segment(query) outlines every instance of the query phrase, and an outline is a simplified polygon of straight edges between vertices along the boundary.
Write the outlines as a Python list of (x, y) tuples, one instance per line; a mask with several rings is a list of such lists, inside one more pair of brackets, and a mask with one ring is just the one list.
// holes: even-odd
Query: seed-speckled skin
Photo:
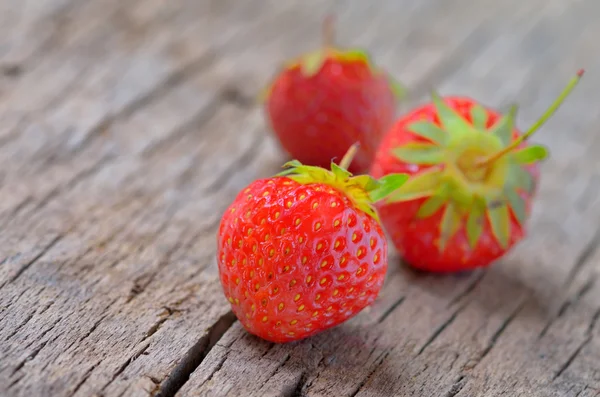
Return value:
[(284, 149), (294, 158), (305, 164), (327, 168), (335, 157), (338, 162), (353, 143), (360, 142), (361, 146), (348, 171), (355, 173), (367, 172), (383, 135), (394, 122), (396, 103), (395, 97), (390, 87), (390, 81), (383, 72), (374, 73), (367, 63), (359, 61), (339, 61), (328, 58), (317, 75), (306, 77), (298, 66), (282, 72), (273, 83), (270, 94), (265, 105), (265, 111), (274, 132)]
[(299, 184), (285, 176), (254, 181), (239, 194), (224, 214), (218, 233), (218, 264), (222, 286), (236, 316), (249, 332), (272, 342), (285, 342), (305, 338), (346, 321), (374, 301), (383, 284), (387, 268), (387, 245), (381, 225), (362, 211), (357, 209), (343, 193), (325, 184)]
[[(511, 232), (508, 249), (503, 249), (493, 236), (489, 220), (486, 219), (480, 240), (474, 249), (470, 249), (464, 224), (448, 242), (446, 249), (440, 254), (436, 242), (439, 238), (439, 226), (441, 222), (444, 206), (432, 216), (420, 219), (416, 215), (420, 206), (425, 202), (426, 198), (388, 204), (380, 203), (376, 205), (379, 211), (384, 227), (388, 232), (394, 245), (404, 259), (409, 265), (422, 270), (436, 272), (452, 272), (471, 269), (488, 265), (503, 255), (525, 236), (525, 231), (511, 212)], [(392, 150), (409, 142), (427, 140), (407, 130), (407, 126), (415, 121), (426, 120), (434, 122), (439, 126), (440, 122), (433, 104), (427, 104), (417, 108), (397, 121), (382, 141), (369, 173), (376, 179), (390, 173), (406, 173), (414, 176), (431, 166), (405, 163), (393, 155)], [(478, 102), (466, 97), (447, 97), (443, 100), (471, 123), (470, 109)], [(488, 115), (487, 127), (492, 126), (502, 116), (494, 110), (486, 108)], [(521, 194), (525, 201), (527, 214), (531, 209), (533, 194)], [(540, 178), (537, 164), (526, 168), (536, 181)], [(513, 139), (522, 134), (515, 129)]]

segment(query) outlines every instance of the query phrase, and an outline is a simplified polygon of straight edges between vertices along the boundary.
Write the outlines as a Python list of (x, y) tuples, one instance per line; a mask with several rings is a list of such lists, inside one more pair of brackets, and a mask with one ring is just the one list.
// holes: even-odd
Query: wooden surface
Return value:
[[(596, 0), (404, 0), (400, 1), (150, 0), (0, 0), (0, 385), (0, 396), (179, 396), (547, 396), (600, 397), (600, 205), (599, 126), (600, 75), (600, 3)], [(278, 346), (247, 335), (236, 322), (220, 289), (214, 255), (218, 216), (237, 192), (254, 179), (274, 174), (285, 159), (270, 135), (254, 97), (283, 60), (319, 44), (319, 25), (326, 12), (337, 13), (339, 41), (345, 45), (368, 46), (376, 60), (412, 89), (412, 104), (422, 102), (434, 85), (444, 94), (466, 94), (504, 110), (512, 102), (520, 102), (519, 126), (526, 127), (541, 113), (579, 66), (588, 69), (584, 81), (535, 140), (550, 147), (553, 157), (543, 165), (543, 177), (527, 240), (493, 267), (467, 274), (442, 277), (412, 273), (393, 254), (385, 287), (375, 304), (346, 324), (302, 342)]]

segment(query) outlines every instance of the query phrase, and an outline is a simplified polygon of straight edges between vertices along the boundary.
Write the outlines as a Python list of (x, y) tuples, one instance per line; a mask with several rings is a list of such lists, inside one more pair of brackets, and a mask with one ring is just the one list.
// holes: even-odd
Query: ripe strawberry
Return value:
[(355, 142), (360, 142), (361, 146), (349, 171), (356, 173), (367, 172), (381, 138), (394, 122), (397, 99), (403, 95), (403, 89), (386, 73), (371, 62), (367, 53), (360, 49), (344, 50), (331, 46), (331, 19), (327, 18), (324, 24), (324, 47), (288, 62), (276, 77), (265, 93), (264, 111), (274, 133), (284, 150), (304, 164), (327, 167), (333, 158), (341, 158), (345, 149)]
[(367, 175), (353, 177), (345, 168), (358, 148), (354, 145), (339, 165), (331, 163), (331, 171), (313, 166), (306, 166), (295, 160), (286, 164), (288, 169), (274, 177), (255, 181), (239, 194), (223, 215), (218, 233), (218, 265), (222, 286), (236, 316), (249, 332), (270, 341), (283, 342), (302, 339), (339, 324), (353, 316), (375, 300), (383, 283), (387, 267), (387, 243), (372, 202), (382, 198), (407, 180), (408, 176), (394, 174), (377, 181)]
[(415, 109), (397, 121), (382, 142), (372, 166), (371, 173), (376, 178), (395, 172), (409, 173), (411, 177), (407, 183), (378, 205), (383, 224), (398, 251), (409, 265), (419, 269), (437, 272), (450, 272), (486, 266), (503, 255), (525, 236), (525, 225), (530, 212), (539, 176), (538, 162), (547, 156), (546, 148), (538, 145), (528, 145), (526, 141), (553, 113), (575, 86), (582, 74), (582, 69), (550, 108), (524, 135), (514, 127), (516, 105), (504, 116), (466, 97), (447, 97), (443, 100), (434, 92), (433, 102)]

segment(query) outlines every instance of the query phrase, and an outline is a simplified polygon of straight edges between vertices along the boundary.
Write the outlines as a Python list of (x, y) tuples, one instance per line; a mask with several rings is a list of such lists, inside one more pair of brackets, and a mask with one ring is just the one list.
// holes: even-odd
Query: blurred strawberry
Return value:
[(289, 61), (265, 92), (265, 113), (275, 135), (284, 149), (290, 155), (305, 164), (323, 167), (327, 167), (334, 158), (341, 158), (348, 147), (355, 142), (360, 142), (360, 149), (349, 171), (355, 173), (367, 172), (381, 138), (393, 123), (398, 99), (403, 96), (404, 90), (393, 78), (374, 64), (363, 49), (341, 49), (333, 46), (332, 19), (328, 16), (323, 25), (324, 44), (322, 48)]

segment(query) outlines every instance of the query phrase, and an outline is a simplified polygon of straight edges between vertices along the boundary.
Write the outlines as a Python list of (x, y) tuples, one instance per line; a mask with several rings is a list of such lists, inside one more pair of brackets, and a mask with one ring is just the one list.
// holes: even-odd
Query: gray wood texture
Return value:
[[(400, 0), (396, 1), (254, 0), (0, 0), (0, 387), (0, 396), (103, 396), (358, 396), (541, 396), (600, 397), (600, 216), (599, 115), (600, 91), (600, 3), (596, 0)], [(425, 101), (432, 86), (444, 94), (470, 95), (501, 110), (520, 102), (519, 126), (525, 127), (539, 115), (578, 68), (586, 67), (586, 78), (535, 140), (550, 147), (552, 158), (544, 164), (540, 190), (526, 240), (494, 266), (467, 274), (444, 276), (418, 274), (403, 267), (393, 252), (384, 289), (374, 305), (343, 325), (304, 341), (277, 346), (248, 335), (236, 322), (219, 287), (215, 257), (215, 234), (221, 212), (245, 184), (276, 172), (285, 159), (270, 134), (254, 97), (286, 58), (318, 46), (321, 18), (332, 12), (336, 14), (338, 42), (347, 46), (367, 46), (377, 61), (411, 88), (411, 105)]]

